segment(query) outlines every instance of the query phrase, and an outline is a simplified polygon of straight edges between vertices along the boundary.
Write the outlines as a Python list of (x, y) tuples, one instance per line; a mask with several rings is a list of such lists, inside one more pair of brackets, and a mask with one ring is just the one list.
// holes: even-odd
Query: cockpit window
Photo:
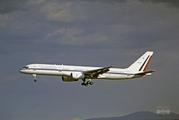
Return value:
[(29, 68), (26, 66), (22, 68), (27, 69)]

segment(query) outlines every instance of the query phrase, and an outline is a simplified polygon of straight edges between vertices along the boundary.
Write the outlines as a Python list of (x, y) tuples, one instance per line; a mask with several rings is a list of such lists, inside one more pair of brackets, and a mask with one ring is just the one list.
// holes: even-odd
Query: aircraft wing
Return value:
[(84, 71), (83, 74), (88, 78), (97, 78), (99, 74), (101, 74), (105, 73), (109, 71), (109, 68), (112, 68), (114, 66), (107, 66), (109, 67), (105, 67), (98, 69), (91, 70), (87, 71)]
[(149, 70), (151, 71), (146, 71), (137, 73), (134, 75), (151, 75), (152, 72), (155, 72), (155, 70)]

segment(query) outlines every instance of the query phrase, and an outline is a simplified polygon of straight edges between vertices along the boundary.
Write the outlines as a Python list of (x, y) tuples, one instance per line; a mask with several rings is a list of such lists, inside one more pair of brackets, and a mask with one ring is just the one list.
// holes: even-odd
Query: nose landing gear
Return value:
[(32, 75), (34, 78), (34, 82), (38, 82), (37, 81), (36, 75), (37, 76), (36, 74), (32, 74)]

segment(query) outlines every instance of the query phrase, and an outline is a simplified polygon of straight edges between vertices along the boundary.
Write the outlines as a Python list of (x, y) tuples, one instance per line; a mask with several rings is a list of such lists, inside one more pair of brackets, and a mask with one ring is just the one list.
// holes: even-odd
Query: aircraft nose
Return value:
[(20, 73), (24, 73), (24, 70), (22, 69), (19, 70)]
[(22, 69), (20, 69), (19, 72), (22, 73)]

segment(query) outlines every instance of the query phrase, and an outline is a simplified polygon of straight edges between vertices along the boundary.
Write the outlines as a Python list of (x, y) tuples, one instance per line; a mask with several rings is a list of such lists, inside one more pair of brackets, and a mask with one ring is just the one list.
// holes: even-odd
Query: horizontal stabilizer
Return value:
[(146, 71), (137, 73), (134, 75), (152, 75), (150, 74), (156, 71), (154, 70), (149, 70), (151, 71)]

